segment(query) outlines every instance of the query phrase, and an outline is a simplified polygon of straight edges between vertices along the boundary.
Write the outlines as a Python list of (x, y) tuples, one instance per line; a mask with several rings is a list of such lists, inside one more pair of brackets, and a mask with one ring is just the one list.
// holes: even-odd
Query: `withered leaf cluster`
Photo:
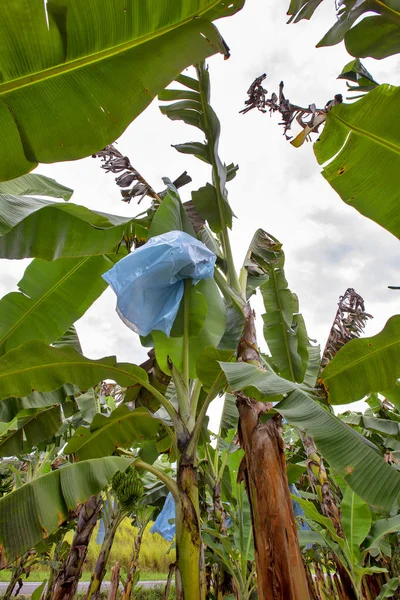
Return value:
[(138, 204), (142, 201), (144, 197), (148, 196), (154, 199), (158, 198), (157, 194), (150, 185), (131, 164), (130, 160), (127, 156), (123, 156), (115, 146), (111, 144), (105, 147), (104, 149), (93, 155), (93, 158), (100, 158), (103, 163), (100, 167), (106, 171), (119, 175), (115, 179), (116, 183), (121, 188), (122, 201), (129, 203), (133, 198), (137, 199)]
[(324, 108), (317, 108), (315, 104), (310, 104), (307, 108), (293, 104), (285, 96), (283, 92), (284, 82), (280, 82), (278, 95), (274, 91), (269, 98), (267, 97), (268, 91), (264, 88), (262, 84), (267, 75), (264, 73), (255, 79), (247, 91), (249, 97), (245, 102), (246, 107), (239, 112), (245, 114), (255, 108), (264, 113), (268, 112), (272, 113), (279, 112), (282, 118), (281, 124), (284, 128), (284, 135), (289, 141), (293, 137), (287, 134), (291, 129), (294, 120), (302, 127), (307, 136), (312, 132), (318, 132), (318, 127), (326, 120), (326, 115), (333, 106), (343, 101), (342, 95), (338, 94), (326, 104)]
[(321, 368), (325, 367), (340, 349), (348, 342), (359, 337), (365, 327), (366, 323), (372, 316), (365, 312), (364, 299), (352, 288), (348, 288), (343, 296), (340, 296), (337, 311), (323, 354), (321, 362)]

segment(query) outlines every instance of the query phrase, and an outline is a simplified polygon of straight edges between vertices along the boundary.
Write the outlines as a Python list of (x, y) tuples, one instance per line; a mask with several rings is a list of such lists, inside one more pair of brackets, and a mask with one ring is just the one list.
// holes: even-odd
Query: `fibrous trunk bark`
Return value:
[(93, 495), (82, 507), (79, 513), (77, 526), (68, 557), (60, 571), (55, 582), (52, 600), (72, 600), (76, 592), (78, 583), (81, 576), (84, 562), (87, 553), (89, 542), (98, 518), (102, 504), (101, 498)]
[(309, 597), (307, 581), (297, 536), (297, 529), (291, 501), (286, 471), (286, 465), (279, 417), (274, 417), (262, 424), (259, 417), (267, 411), (265, 404), (240, 395), (237, 402), (240, 420), (240, 437), (242, 446), (245, 451), (245, 466), (244, 477), (251, 509), (259, 597), (272, 600), (307, 600)]
[(199, 507), (197, 472), (194, 464), (186, 464), (185, 460), (181, 460), (178, 469), (177, 483), (179, 491), (180, 501), (176, 503), (176, 562), (177, 566), (176, 573), (176, 600), (205, 600), (205, 592), (204, 563), (200, 530)]
[(137, 536), (136, 537), (132, 554), (130, 561), (130, 566), (127, 578), (125, 584), (123, 594), (121, 600), (130, 600), (132, 593), (135, 581), (135, 577), (139, 564), (139, 559), (140, 551), (143, 535), (147, 522), (145, 522), (139, 527)]
[(90, 600), (90, 598), (97, 600), (99, 596), (101, 585), (107, 570), (107, 565), (114, 540), (117, 530), (123, 518), (121, 511), (117, 510), (111, 517), (110, 521), (106, 530), (105, 535), (95, 567), (91, 577), (90, 583), (87, 591), (84, 600)]
[[(239, 438), (245, 452), (241, 472), (246, 485), (251, 511), (259, 598), (271, 600), (309, 600), (309, 595), (307, 580), (298, 540), (296, 524), (288, 484), (280, 417), (273, 417), (263, 423), (259, 418), (268, 411), (271, 405), (254, 400), (240, 393), (237, 397), (237, 403), (239, 414)], [(238, 347), (238, 360), (260, 365), (255, 327), (254, 314), (248, 304), (245, 310), (245, 325), (244, 332)]]

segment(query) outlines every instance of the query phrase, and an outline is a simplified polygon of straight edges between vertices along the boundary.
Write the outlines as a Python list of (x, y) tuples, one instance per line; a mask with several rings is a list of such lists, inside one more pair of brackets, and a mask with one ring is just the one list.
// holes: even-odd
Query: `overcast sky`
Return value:
[[(337, 93), (347, 94), (344, 81), (335, 79), (345, 64), (351, 60), (343, 45), (318, 50), (314, 46), (334, 22), (334, 0), (325, 0), (312, 20), (286, 26), (286, 1), (247, 0), (244, 9), (233, 17), (216, 22), (231, 50), (231, 58), (225, 62), (220, 54), (209, 60), (212, 89), (212, 103), (222, 123), (220, 153), (223, 161), (239, 163), (238, 175), (229, 185), (229, 199), (236, 216), (232, 236), (234, 255), (239, 268), (255, 229), (260, 226), (283, 242), (286, 255), (286, 273), (290, 288), (298, 294), (309, 335), (324, 346), (336, 311), (338, 297), (350, 286), (363, 296), (367, 309), (374, 317), (365, 330), (368, 336), (381, 330), (387, 319), (398, 311), (400, 293), (388, 290), (387, 285), (400, 285), (398, 269), (400, 263), (399, 244), (393, 236), (343, 203), (321, 175), (310, 143), (296, 150), (283, 137), (278, 115), (271, 117), (254, 110), (244, 116), (239, 114), (249, 86), (256, 76), (266, 71), (268, 76), (264, 84), (269, 92), (276, 91), (281, 80), (285, 82), (286, 97), (296, 104), (307, 105), (314, 102), (320, 108)], [(161, 177), (175, 178), (186, 169), (194, 182), (181, 190), (183, 201), (190, 199), (190, 193), (212, 179), (208, 167), (193, 157), (178, 154), (170, 144), (202, 139), (199, 131), (183, 124), (170, 121), (159, 112), (158, 101), (154, 103), (130, 125), (119, 141), (119, 148), (157, 191), (163, 189)], [(85, 355), (93, 359), (112, 354), (125, 361), (140, 362), (145, 355), (136, 336), (124, 326), (115, 313), (115, 296), (109, 288), (77, 324)], [(76, 190), (71, 201), (100, 211), (133, 216), (143, 208), (122, 203), (113, 175), (101, 171), (99, 160), (88, 158), (79, 161), (39, 166), (38, 171)], [(365, 64), (377, 81), (399, 84), (400, 62), (397, 57), (382, 61), (364, 60)], [(0, 296), (15, 289), (26, 265), (26, 261), (2, 261)], [(262, 304), (256, 300), (255, 305), (258, 315), (262, 313)]]

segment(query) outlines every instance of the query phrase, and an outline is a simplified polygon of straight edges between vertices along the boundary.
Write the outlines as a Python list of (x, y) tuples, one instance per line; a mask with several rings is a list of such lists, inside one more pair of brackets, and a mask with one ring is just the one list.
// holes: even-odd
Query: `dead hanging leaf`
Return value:
[(128, 157), (123, 155), (114, 145), (110, 144), (100, 151), (92, 156), (95, 158), (100, 158), (103, 163), (100, 167), (109, 173), (120, 174), (115, 180), (117, 185), (121, 188), (122, 201), (129, 203), (133, 198), (137, 199), (138, 205), (146, 195), (159, 201), (159, 197), (155, 191), (132, 165)]
[(324, 368), (341, 348), (350, 341), (359, 337), (365, 327), (367, 320), (373, 316), (365, 312), (364, 299), (352, 288), (348, 288), (343, 296), (340, 296), (337, 311), (323, 354), (321, 362), (321, 368)]
[[(263, 113), (270, 112), (270, 113), (279, 112), (282, 118), (281, 124), (284, 128), (284, 134), (287, 140), (291, 140), (292, 145), (298, 147), (310, 138), (310, 133), (318, 133), (318, 129), (326, 119), (327, 113), (337, 104), (341, 103), (343, 99), (341, 94), (335, 95), (334, 99), (329, 101), (323, 109), (318, 109), (314, 103), (311, 104), (307, 107), (302, 107), (291, 103), (285, 96), (283, 92), (284, 84), (282, 81), (279, 86), (279, 94), (273, 93), (270, 98), (267, 98), (267, 90), (261, 86), (267, 75), (264, 73), (255, 79), (247, 91), (249, 98), (245, 102), (246, 107), (240, 113), (245, 114), (255, 108)], [(298, 123), (303, 130), (292, 140), (292, 136), (288, 135), (294, 121)]]

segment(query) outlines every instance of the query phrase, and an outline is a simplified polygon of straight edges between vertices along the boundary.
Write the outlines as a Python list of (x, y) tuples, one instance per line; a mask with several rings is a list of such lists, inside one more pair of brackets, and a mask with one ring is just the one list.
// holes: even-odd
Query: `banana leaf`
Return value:
[(0, 358), (0, 400), (13, 396), (18, 398), (37, 391), (49, 392), (59, 389), (64, 383), (71, 383), (76, 385), (82, 390), (87, 390), (97, 383), (106, 379), (112, 379), (122, 386), (127, 387), (139, 383), (147, 389), (153, 390), (149, 383), (147, 372), (135, 365), (126, 363), (117, 363), (115, 357), (106, 357), (99, 360), (91, 360), (84, 357), (72, 347), (53, 348), (39, 341), (31, 341), (24, 345), (12, 350)]
[[(0, 456), (2, 457), (19, 455), (25, 453), (31, 452), (32, 448), (39, 443), (52, 437), (59, 429), (62, 423), (60, 406), (56, 406), (43, 410), (35, 410), (29, 409), (18, 414), (12, 423), (0, 424)], [(7, 425), (7, 431), (3, 426)]]
[(41, 0), (15, 0), (9, 3), (2, 3), (0, 11), (0, 37), (3, 41), (0, 56), (0, 127), (2, 134), (0, 153), (0, 181), (15, 178), (33, 169), (38, 163), (77, 159), (92, 154), (118, 138), (125, 129), (176, 76), (188, 66), (218, 52), (227, 55), (227, 47), (211, 20), (234, 14), (243, 6), (245, 0), (233, 0), (229, 3), (218, 0), (148, 0), (144, 3), (139, 0), (87, 0), (50, 0), (44, 4)]
[(324, 407), (312, 396), (312, 390), (281, 378), (276, 375), (246, 363), (220, 363), (224, 371), (232, 392), (243, 391), (247, 396), (254, 397), (254, 392), (269, 401), (274, 395), (287, 394), (273, 409), (278, 412), (292, 425), (309, 434), (313, 439), (319, 451), (328, 462), (360, 497), (370, 504), (388, 512), (392, 509), (400, 490), (400, 475), (398, 471), (387, 464), (375, 445), (362, 436)]
[(70, 512), (83, 503), (91, 496), (99, 493), (112, 478), (116, 472), (127, 468), (131, 460), (119, 457), (107, 457), (69, 465), (56, 470), (31, 481), (0, 499), (0, 568), (3, 568), (58, 529), (61, 524), (67, 519)]
[(333, 404), (345, 404), (361, 399), (369, 393), (393, 389), (400, 374), (400, 315), (395, 315), (388, 320), (383, 330), (373, 337), (352, 340), (342, 348), (322, 371), (319, 380), (327, 392), (329, 402)]
[(397, 108), (400, 102), (400, 87), (380, 85), (359, 100), (351, 104), (338, 104), (327, 114), (325, 127), (320, 137), (314, 144), (314, 151), (319, 164), (324, 165), (322, 174), (346, 204), (351, 206), (386, 229), (394, 235), (400, 238), (400, 212), (398, 208), (398, 176), (400, 169), (400, 121), (397, 115)]
[(129, 448), (141, 441), (154, 437), (160, 427), (160, 422), (152, 416), (150, 412), (144, 407), (131, 410), (125, 405), (121, 405), (107, 417), (101, 414), (96, 414), (89, 427), (79, 427), (69, 441), (64, 450), (65, 454), (74, 454), (77, 460), (85, 460), (93, 458), (98, 458), (112, 454), (117, 447)]
[(15, 259), (37, 257), (46, 260), (116, 253), (120, 242), (126, 237), (132, 241), (135, 233), (135, 227), (140, 227), (140, 233), (149, 221), (145, 219), (134, 219), (92, 211), (84, 206), (38, 198), (0, 194), (0, 258)]
[(66, 201), (70, 199), (73, 193), (73, 190), (60, 184), (53, 179), (34, 173), (36, 174), (28, 174), (6, 182), (0, 182), (0, 194), (7, 194), (19, 196), (28, 196), (37, 195), (49, 197), (60, 198)]
[(101, 256), (61, 259), (52, 262), (36, 259), (30, 263), (18, 285), (20, 292), (10, 292), (0, 300), (0, 355), (32, 339), (41, 340), (51, 343), (57, 340), (73, 323), (79, 319), (107, 287), (101, 275), (113, 266), (118, 256), (111, 257)]

